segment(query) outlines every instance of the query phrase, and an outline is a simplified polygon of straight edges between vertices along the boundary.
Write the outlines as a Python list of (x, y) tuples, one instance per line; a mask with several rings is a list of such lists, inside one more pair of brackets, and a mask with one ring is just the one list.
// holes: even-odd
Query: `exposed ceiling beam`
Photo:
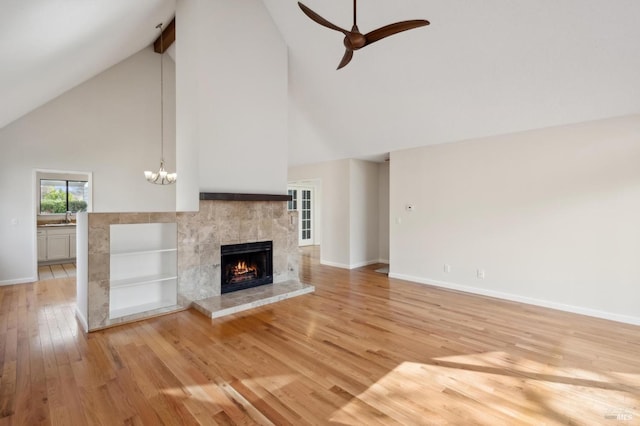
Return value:
[[(163, 30), (162, 35), (157, 38), (154, 43), (154, 51), (157, 53), (163, 53), (172, 45), (175, 40), (176, 35), (175, 24), (175, 18), (173, 18), (171, 22), (167, 25), (165, 29)], [(162, 43), (163, 47), (161, 50), (161, 36), (162, 38)]]

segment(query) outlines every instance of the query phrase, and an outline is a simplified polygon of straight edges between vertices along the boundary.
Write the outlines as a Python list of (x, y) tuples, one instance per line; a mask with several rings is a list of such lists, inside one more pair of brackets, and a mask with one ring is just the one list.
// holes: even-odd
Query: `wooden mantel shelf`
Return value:
[(218, 193), (200, 192), (200, 200), (210, 200), (233, 201), (291, 201), (291, 195), (267, 194), (254, 194), (232, 193)]

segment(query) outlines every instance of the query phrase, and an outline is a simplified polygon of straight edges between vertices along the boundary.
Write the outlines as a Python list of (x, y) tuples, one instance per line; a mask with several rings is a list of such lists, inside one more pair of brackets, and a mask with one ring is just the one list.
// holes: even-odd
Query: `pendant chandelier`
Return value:
[(157, 172), (149, 171), (144, 172), (145, 177), (148, 182), (153, 184), (166, 185), (172, 184), (176, 182), (177, 174), (175, 173), (167, 173), (164, 166), (164, 98), (163, 75), (163, 55), (164, 57), (162, 22), (155, 27), (160, 29), (160, 79), (161, 87), (160, 85), (161, 103), (160, 107), (161, 137), (161, 152), (160, 167)]

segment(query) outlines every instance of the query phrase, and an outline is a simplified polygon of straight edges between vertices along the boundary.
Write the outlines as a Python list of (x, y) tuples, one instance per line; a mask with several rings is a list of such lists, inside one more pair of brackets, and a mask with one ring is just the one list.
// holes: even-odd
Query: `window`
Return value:
[(88, 191), (88, 181), (82, 181), (66, 180), (40, 179), (40, 214), (63, 214), (69, 211), (73, 213), (84, 211), (87, 209)]
[(297, 190), (293, 189), (288, 189), (288, 195), (292, 197), (292, 199), (288, 201), (288, 210), (293, 211), (297, 210)]

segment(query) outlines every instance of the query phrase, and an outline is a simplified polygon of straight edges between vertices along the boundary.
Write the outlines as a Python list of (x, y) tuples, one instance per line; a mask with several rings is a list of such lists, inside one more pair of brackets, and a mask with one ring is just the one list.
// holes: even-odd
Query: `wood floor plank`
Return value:
[(4, 315), (2, 335), (4, 340), (4, 347), (0, 359), (2, 366), (0, 370), (0, 418), (13, 416), (15, 413), (15, 407), (17, 394), (18, 370), (18, 349), (19, 345), (18, 338), (19, 333), (18, 326), (18, 316), (19, 296), (25, 285), (12, 287), (3, 304)]
[[(0, 424), (80, 424), (95, 425), (252, 424), (299, 425), (332, 423), (350, 425), (460, 424), (471, 425), (603, 425), (622, 415), (627, 420), (620, 424), (637, 424), (640, 419), (640, 327), (395, 280), (374, 271), (382, 265), (373, 265), (350, 271), (320, 265), (317, 247), (301, 249), (301, 280), (316, 285), (315, 293), (214, 320), (190, 310), (84, 335), (74, 315), (75, 280), (54, 277), (31, 284), (0, 287)], [(60, 264), (58, 274), (72, 275), (74, 267)]]

